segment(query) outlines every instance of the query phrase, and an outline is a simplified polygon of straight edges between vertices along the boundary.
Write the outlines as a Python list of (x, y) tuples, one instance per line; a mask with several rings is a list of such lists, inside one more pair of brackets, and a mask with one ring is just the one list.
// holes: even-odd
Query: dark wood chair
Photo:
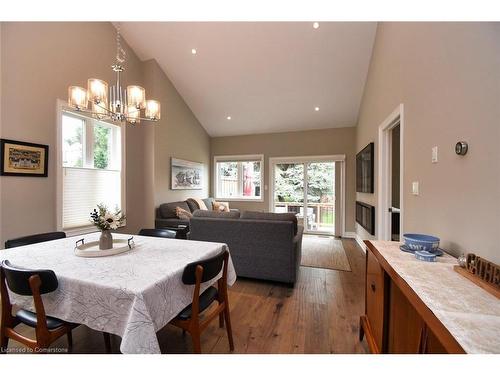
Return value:
[(170, 238), (176, 238), (177, 232), (172, 230), (164, 229), (141, 229), (137, 235), (153, 237)]
[[(234, 352), (234, 346), (232, 334), (228, 296), (227, 289), (227, 273), (229, 254), (227, 250), (218, 255), (204, 260), (188, 264), (185, 268), (182, 277), (182, 282), (187, 285), (194, 285), (193, 299), (192, 303), (180, 312), (175, 319), (171, 321), (173, 325), (183, 329), (183, 332), (188, 331), (191, 335), (193, 342), (194, 353), (201, 354), (201, 333), (210, 323), (215, 318), (219, 315), (219, 325), (222, 329), (225, 320), (229, 343), (230, 350)], [(217, 281), (217, 288), (211, 286), (200, 295), (200, 287), (202, 283), (212, 280), (219, 274), (222, 269), (222, 275)], [(202, 320), (200, 318), (200, 313), (209, 308), (214, 301), (218, 301), (218, 307)]]
[(5, 241), (5, 249), (11, 248), (28, 245), (42, 242), (65, 238), (66, 238), (65, 232), (49, 232), (47, 233), (37, 234), (18, 238)]
[[(6, 353), (9, 339), (17, 341), (31, 348), (34, 353), (43, 353), (56, 339), (67, 334), (69, 351), (72, 351), (72, 329), (79, 325), (74, 324), (46, 315), (41, 295), (55, 291), (58, 287), (58, 280), (53, 270), (30, 270), (13, 266), (9, 261), (5, 259), (0, 266), (0, 295), (2, 307), (0, 334), (0, 353)], [(7, 287), (14, 293), (25, 296), (32, 296), (34, 301), (35, 313), (21, 308), (14, 317)], [(20, 322), (35, 329), (36, 339), (23, 336), (14, 329)], [(110, 337), (108, 333), (104, 333), (105, 343), (107, 352), (111, 352), (110, 343)]]
[[(41, 295), (52, 292), (58, 288), (58, 281), (54, 272), (50, 270), (28, 270), (12, 266), (8, 260), (2, 262), (0, 269), (0, 288), (2, 303), (2, 311), (0, 333), (0, 344), (2, 352), (6, 352), (9, 339), (17, 341), (29, 347), (36, 353), (38, 353), (49, 347), (55, 340), (64, 335), (68, 335), (68, 344), (70, 351), (72, 346), (72, 339), (71, 330), (76, 326), (53, 317), (46, 316)], [(7, 285), (12, 292), (20, 295), (29, 296), (33, 296), (36, 314), (21, 308), (14, 317), (12, 314), (12, 307), (7, 289)], [(36, 340), (23, 336), (13, 329), (21, 322), (35, 329), (36, 335)]]

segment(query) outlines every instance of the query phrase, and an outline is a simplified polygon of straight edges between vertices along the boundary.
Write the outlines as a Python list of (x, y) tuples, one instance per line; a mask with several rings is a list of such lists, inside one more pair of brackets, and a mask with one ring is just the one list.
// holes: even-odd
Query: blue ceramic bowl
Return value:
[(404, 234), (403, 237), (405, 245), (410, 249), (414, 251), (425, 251), (432, 252), (439, 248), (440, 239), (436, 237), (428, 235), (420, 234), (413, 234)]

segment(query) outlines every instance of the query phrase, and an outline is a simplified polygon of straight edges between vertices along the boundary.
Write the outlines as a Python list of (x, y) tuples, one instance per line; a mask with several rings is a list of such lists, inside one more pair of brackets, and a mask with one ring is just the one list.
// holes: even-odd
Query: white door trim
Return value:
[[(269, 197), (269, 212), (273, 212), (274, 206), (274, 168), (275, 164), (284, 163), (304, 163), (328, 161), (333, 162), (341, 162), (340, 173), (340, 211), (342, 215), (341, 226), (341, 232), (343, 237), (346, 237), (345, 226), (345, 172), (345, 154), (339, 154), (335, 155), (305, 156), (292, 157), (294, 156), (286, 157), (269, 157), (269, 187), (268, 191)], [(304, 192), (306, 193), (307, 187), (305, 186)]]
[(378, 162), (377, 185), (378, 194), (377, 217), (377, 239), (382, 240), (390, 240), (390, 216), (388, 210), (390, 206), (391, 194), (390, 173), (391, 169), (390, 150), (391, 152), (390, 135), (389, 131), (399, 124), (400, 126), (400, 207), (401, 211), (400, 218), (400, 233), (403, 233), (403, 220), (404, 212), (403, 208), (404, 200), (404, 104), (399, 104), (396, 108), (380, 125), (378, 131)]

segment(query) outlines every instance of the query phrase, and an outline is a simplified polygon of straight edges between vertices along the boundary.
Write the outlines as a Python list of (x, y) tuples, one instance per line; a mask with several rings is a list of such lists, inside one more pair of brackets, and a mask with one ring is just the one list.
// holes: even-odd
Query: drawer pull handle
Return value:
[(376, 287), (375, 289), (375, 284), (373, 283), (371, 283), (371, 289), (374, 293), (375, 291)]

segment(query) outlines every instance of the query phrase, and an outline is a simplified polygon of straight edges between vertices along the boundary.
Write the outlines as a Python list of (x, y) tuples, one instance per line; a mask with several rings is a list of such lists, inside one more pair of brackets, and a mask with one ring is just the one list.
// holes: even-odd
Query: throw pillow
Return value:
[(188, 211), (179, 207), (176, 207), (175, 212), (177, 217), (182, 220), (189, 220), (193, 215)]
[(199, 209), (204, 210), (208, 210), (208, 209), (205, 203), (202, 199), (196, 198), (191, 198), (197, 203), (199, 207)]
[(224, 212), (228, 212), (230, 211), (228, 202), (220, 202), (214, 201), (213, 204), (213, 210), (215, 211)]

